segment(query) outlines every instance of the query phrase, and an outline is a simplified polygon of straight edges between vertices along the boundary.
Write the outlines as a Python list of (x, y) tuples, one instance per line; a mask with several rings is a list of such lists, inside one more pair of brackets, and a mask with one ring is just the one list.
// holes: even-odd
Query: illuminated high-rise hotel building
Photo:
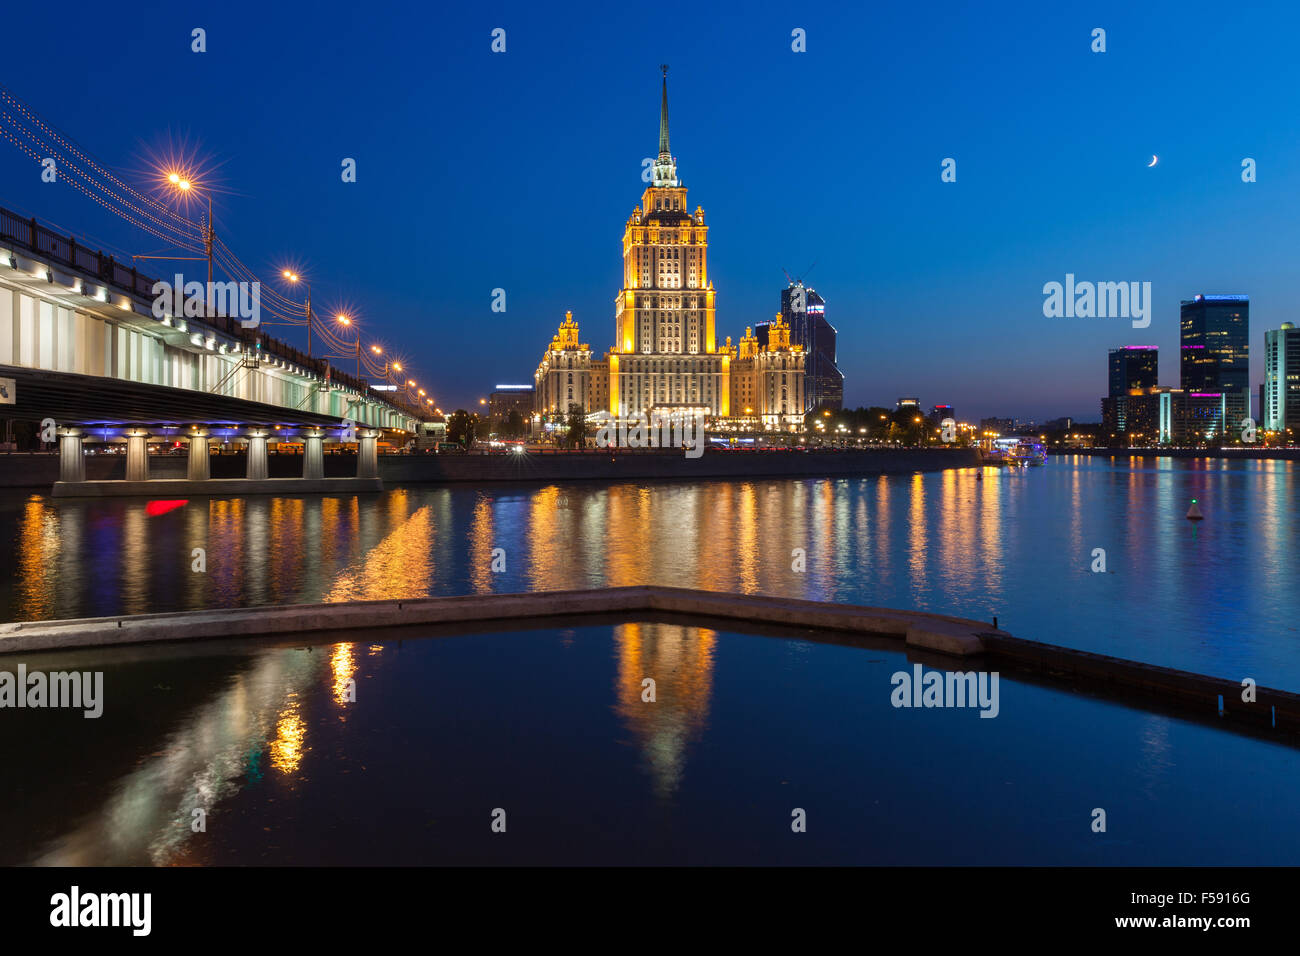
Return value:
[(712, 418), (730, 415), (730, 357), (716, 349), (715, 295), (707, 269), (708, 230), (701, 207), (688, 211), (687, 191), (678, 177), (676, 162), (670, 151), (666, 74), (664, 66), (658, 155), (653, 165), (651, 182), (626, 223), (623, 239), (623, 285), (615, 304), (615, 343), (609, 354), (609, 410), (617, 419), (699, 411)]
[(625, 420), (669, 421), (699, 415), (713, 421), (733, 417), (743, 421), (743, 427), (782, 431), (801, 427), (805, 410), (807, 348), (791, 339), (790, 325), (779, 315), (774, 323), (765, 323), (761, 342), (749, 328), (737, 347), (717, 344), (715, 294), (707, 269), (708, 229), (701, 206), (688, 212), (687, 197), (670, 150), (666, 78), (664, 66), (658, 155), (651, 169), (652, 179), (626, 223), (623, 240), (623, 286), (615, 303), (615, 345), (599, 360), (579, 338), (579, 328), (568, 312), (535, 371), (535, 413), (560, 422), (579, 409), (589, 415)]

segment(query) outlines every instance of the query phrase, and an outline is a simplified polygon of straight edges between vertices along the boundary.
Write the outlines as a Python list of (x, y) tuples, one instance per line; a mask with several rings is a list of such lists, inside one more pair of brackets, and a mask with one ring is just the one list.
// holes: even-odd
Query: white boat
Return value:
[(994, 440), (987, 458), (991, 464), (1004, 464), (1012, 466), (1040, 466), (1046, 463), (1046, 451), (1041, 442), (1026, 438), (1000, 438)]

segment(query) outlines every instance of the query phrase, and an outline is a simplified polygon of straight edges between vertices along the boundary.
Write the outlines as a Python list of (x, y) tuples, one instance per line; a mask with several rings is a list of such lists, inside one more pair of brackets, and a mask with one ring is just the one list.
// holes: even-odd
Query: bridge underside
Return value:
[(0, 365), (0, 378), (14, 379), (13, 405), (0, 398), (0, 418), (37, 422), (51, 418), (60, 426), (146, 425), (173, 426), (196, 424), (243, 426), (338, 427), (343, 422), (340, 418), (197, 391), (132, 382), (114, 378), (45, 371)]

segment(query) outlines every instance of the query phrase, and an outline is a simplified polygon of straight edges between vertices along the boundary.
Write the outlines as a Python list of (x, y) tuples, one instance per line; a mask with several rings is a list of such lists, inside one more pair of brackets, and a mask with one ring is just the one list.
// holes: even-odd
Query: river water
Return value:
[[(485, 625), (349, 634), (346, 640), (220, 641), (4, 656), (0, 671), (102, 673), (101, 717), (53, 708), (0, 709), (0, 864), (811, 864), (1293, 864), (1300, 856), (1300, 820), (1292, 811), (1300, 751), (1271, 738), (1221, 730), (1214, 713), (1170, 715), (1153, 703), (1109, 701), (1050, 683), (1003, 674), (993, 707), (895, 707), (894, 678), (920, 665), (894, 640), (847, 648), (818, 632), (756, 628), (716, 631), (707, 621), (586, 621), (516, 632)], [(862, 479), (396, 488), (375, 496), (81, 502), (23, 493), (0, 498), (0, 608), (5, 618), (27, 620), (195, 608), (653, 583), (926, 609), (991, 620), (1017, 635), (1299, 691), (1296, 466), (1286, 462), (1071, 459), (1026, 471), (973, 470)], [(1193, 497), (1207, 517), (1197, 525), (1183, 517)]]
[[(1292, 545), (1300, 528), (1297, 464), (1293, 462), (1055, 457), (1043, 469), (968, 469), (924, 474), (846, 479), (596, 484), (402, 487), (378, 495), (157, 501), (138, 499), (70, 500), (10, 492), (0, 497), (0, 555), (10, 566), (0, 578), (0, 619), (32, 620), (213, 607), (598, 587), (646, 583), (928, 610), (992, 621), (1019, 636), (1300, 692), (1300, 559)], [(1194, 497), (1207, 517), (1197, 524), (1184, 517)]]

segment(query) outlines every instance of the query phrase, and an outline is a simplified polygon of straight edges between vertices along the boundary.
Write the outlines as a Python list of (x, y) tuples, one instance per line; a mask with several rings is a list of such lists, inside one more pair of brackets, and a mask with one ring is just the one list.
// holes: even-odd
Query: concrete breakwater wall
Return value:
[(835, 643), (874, 648), (881, 639), (900, 640), (911, 658), (940, 669), (962, 671), (1008, 669), (1053, 686), (1062, 683), (1113, 698), (1150, 698), (1199, 720), (1222, 721), (1242, 730), (1295, 740), (1300, 731), (1300, 694), (1256, 686), (1253, 699), (1244, 703), (1240, 682), (1017, 638), (982, 622), (932, 613), (857, 606), (762, 595), (742, 595), (646, 585), (577, 591), (550, 591), (340, 603), (220, 609), (76, 620), (17, 622), (0, 625), (0, 655), (170, 642), (256, 638), (326, 641), (332, 638), (355, 640), (357, 633), (377, 636), (387, 627), (404, 636), (419, 636), (419, 628), (469, 626), (497, 621), (512, 629), (532, 629), (614, 614), (624, 620), (652, 620), (667, 614), (709, 627), (708, 621), (733, 621), (737, 627), (771, 625), (825, 632)]

